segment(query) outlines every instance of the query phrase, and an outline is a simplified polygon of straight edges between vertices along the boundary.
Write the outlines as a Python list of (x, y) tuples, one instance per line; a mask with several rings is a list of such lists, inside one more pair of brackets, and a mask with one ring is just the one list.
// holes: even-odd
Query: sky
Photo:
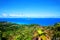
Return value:
[(60, 0), (0, 0), (0, 18), (60, 18)]

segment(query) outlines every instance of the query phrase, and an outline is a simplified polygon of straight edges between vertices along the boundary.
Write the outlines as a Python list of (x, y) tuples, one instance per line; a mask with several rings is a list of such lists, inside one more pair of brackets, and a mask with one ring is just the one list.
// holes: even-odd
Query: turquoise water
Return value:
[(0, 18), (0, 21), (4, 21), (16, 23), (21, 24), (33, 24), (46, 25), (53, 25), (55, 23), (60, 22), (60, 18)]

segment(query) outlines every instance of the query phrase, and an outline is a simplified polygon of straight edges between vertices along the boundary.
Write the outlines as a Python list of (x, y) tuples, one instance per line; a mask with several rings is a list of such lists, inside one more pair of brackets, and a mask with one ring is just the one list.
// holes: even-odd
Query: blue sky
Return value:
[(26, 17), (31, 18), (60, 18), (60, 0), (0, 0), (0, 18), (28, 18)]

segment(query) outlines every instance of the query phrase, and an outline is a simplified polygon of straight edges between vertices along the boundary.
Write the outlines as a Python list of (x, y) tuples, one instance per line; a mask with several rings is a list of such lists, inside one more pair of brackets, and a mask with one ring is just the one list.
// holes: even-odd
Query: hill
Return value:
[(28, 24), (30, 25), (24, 24), (19, 24), (8, 22), (0, 22), (0, 38), (3, 40), (38, 40), (36, 39), (41, 40), (52, 40), (56, 39), (57, 40), (56, 38), (58, 38), (60, 40), (59, 38), (60, 36), (60, 23), (55, 23), (54, 25), (50, 26), (41, 26), (37, 24)]

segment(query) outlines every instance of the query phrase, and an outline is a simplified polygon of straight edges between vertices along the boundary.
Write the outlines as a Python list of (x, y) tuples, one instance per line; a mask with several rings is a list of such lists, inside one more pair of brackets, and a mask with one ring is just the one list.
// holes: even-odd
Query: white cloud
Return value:
[(4, 17), (8, 17), (8, 14), (4, 13), (0, 16)]
[(9, 14), (10, 17), (23, 17), (23, 15), (21, 14)]
[(39, 13), (35, 14), (37, 13), (33, 14), (35, 13), (31, 14), (17, 14), (11, 13), (9, 14), (3, 13), (0, 17), (11, 18), (56, 18), (60, 17), (60, 15), (52, 14), (44, 13), (46, 14), (37, 14)]

